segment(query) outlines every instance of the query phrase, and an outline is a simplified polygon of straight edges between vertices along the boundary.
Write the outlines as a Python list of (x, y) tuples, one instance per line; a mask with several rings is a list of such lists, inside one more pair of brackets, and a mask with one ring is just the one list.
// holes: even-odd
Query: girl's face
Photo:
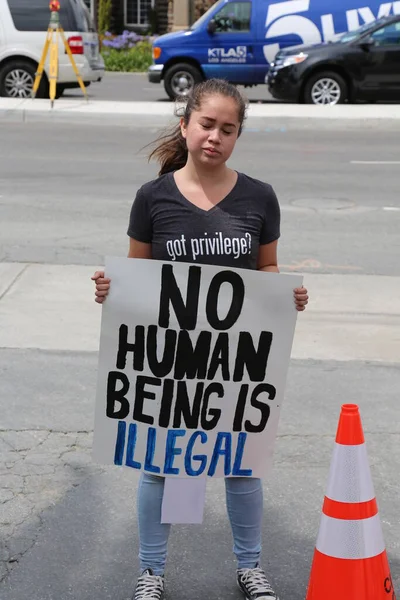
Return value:
[(240, 124), (238, 118), (238, 106), (233, 98), (217, 95), (219, 96), (207, 96), (203, 98), (199, 109), (192, 112), (188, 125), (181, 119), (181, 128), (182, 134), (186, 141), (188, 152), (194, 161), (212, 167), (219, 166), (225, 163), (232, 154), (239, 132)]

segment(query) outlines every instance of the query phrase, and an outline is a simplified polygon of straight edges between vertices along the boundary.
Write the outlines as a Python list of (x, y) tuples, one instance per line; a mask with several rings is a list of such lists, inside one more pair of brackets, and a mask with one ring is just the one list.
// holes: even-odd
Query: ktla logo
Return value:
[(247, 46), (238, 46), (235, 48), (231, 48), (227, 49), (223, 48), (212, 48), (208, 50), (208, 58), (221, 59), (232, 58), (241, 59), (246, 58), (247, 54)]

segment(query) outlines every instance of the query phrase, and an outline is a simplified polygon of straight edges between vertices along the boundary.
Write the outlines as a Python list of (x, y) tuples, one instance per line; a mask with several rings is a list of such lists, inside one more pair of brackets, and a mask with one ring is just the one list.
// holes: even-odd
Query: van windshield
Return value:
[(360, 27), (352, 31), (346, 33), (340, 37), (337, 41), (343, 43), (347, 43), (352, 41), (376, 25), (387, 20), (386, 15), (377, 20), (372, 23), (365, 23)]
[(210, 12), (215, 10), (215, 8), (220, 6), (224, 4), (226, 0), (218, 0), (218, 2), (217, 2), (210, 7), (200, 18), (191, 25), (190, 30), (194, 30), (200, 27), (204, 22), (208, 20)]

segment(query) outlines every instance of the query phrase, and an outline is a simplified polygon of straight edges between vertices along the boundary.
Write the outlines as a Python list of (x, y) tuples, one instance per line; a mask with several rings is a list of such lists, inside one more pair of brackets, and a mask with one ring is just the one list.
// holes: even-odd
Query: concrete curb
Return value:
[[(174, 117), (174, 105), (170, 102), (127, 102), (71, 100), (57, 100), (52, 110), (49, 100), (33, 99), (24, 100), (0, 98), (0, 120), (16, 122), (50, 121), (61, 122), (79, 122), (138, 126), (137, 116), (147, 125), (149, 120), (158, 124)], [(370, 127), (381, 126), (389, 121), (391, 126), (400, 127), (400, 105), (343, 105), (331, 107), (318, 107), (307, 105), (271, 103), (265, 104), (255, 104), (250, 105), (248, 113), (248, 122), (257, 119), (263, 121), (285, 123), (295, 123), (300, 126), (307, 124), (319, 125), (323, 123), (336, 127), (340, 124), (353, 127)]]

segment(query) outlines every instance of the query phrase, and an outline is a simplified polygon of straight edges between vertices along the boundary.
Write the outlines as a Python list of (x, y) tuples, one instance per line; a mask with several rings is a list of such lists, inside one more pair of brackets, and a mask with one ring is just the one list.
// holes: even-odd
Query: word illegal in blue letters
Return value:
[[(125, 465), (139, 470), (143, 467), (145, 471), (156, 474), (198, 476), (203, 474), (206, 470), (208, 476), (214, 476), (219, 461), (222, 460), (224, 465), (224, 476), (252, 477), (252, 469), (242, 469), (243, 453), (247, 434), (242, 432), (238, 435), (236, 448), (233, 449), (231, 432), (218, 432), (213, 451), (210, 457), (205, 454), (194, 454), (195, 443), (206, 444), (208, 440), (207, 434), (202, 431), (193, 432), (186, 442), (186, 450), (178, 446), (178, 439), (188, 437), (188, 433), (185, 429), (169, 430), (166, 439), (164, 464), (160, 466), (153, 464), (157, 437), (157, 430), (150, 426), (147, 431), (146, 455), (143, 465), (135, 459), (135, 451), (138, 433), (136, 422), (129, 425), (128, 439), (126, 444), (126, 432), (127, 426), (125, 421), (118, 421), (118, 431), (115, 449), (114, 464), (121, 466), (125, 457)], [(181, 473), (179, 468), (174, 465), (175, 456), (180, 456), (184, 451), (184, 466), (185, 472)]]

